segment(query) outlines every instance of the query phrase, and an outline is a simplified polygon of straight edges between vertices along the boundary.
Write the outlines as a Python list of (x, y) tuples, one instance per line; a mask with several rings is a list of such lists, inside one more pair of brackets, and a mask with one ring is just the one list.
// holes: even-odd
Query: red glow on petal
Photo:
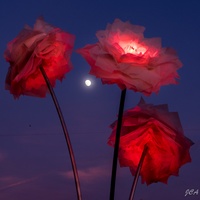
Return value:
[(134, 42), (127, 42), (119, 41), (119, 44), (123, 49), (126, 55), (128, 53), (136, 55), (143, 55), (147, 50), (148, 49), (144, 46), (141, 46)]
[(101, 79), (104, 84), (117, 84), (122, 89), (127, 88), (136, 92), (140, 92), (148, 96), (152, 94), (153, 92), (158, 93), (161, 86), (171, 84), (176, 84), (178, 77), (177, 71), (182, 65), (175, 51), (169, 50), (169, 48), (162, 48), (161, 42), (161, 38), (145, 38), (143, 34), (144, 30), (144, 27), (132, 25), (128, 22), (123, 22), (117, 18), (113, 24), (108, 24), (107, 29), (98, 31), (96, 35), (99, 41), (95, 44), (87, 45), (77, 51), (84, 57), (91, 67), (90, 73)]
[[(183, 135), (183, 132), (179, 117), (177, 112), (169, 112), (168, 109), (167, 104), (155, 106), (151, 104), (146, 104), (142, 99), (139, 104), (134, 108), (129, 110), (124, 113), (120, 136), (119, 157), (119, 162), (121, 167), (129, 167), (132, 174), (134, 176), (136, 172), (139, 161), (143, 151), (145, 145), (149, 146), (144, 160), (140, 173), (142, 179), (142, 183), (146, 182), (147, 186), (148, 185), (155, 182), (160, 182), (167, 183), (168, 178), (172, 175), (177, 176), (179, 172), (180, 167), (186, 163), (191, 162), (191, 158), (189, 152), (189, 150), (193, 142)], [(111, 125), (112, 133), (109, 138), (108, 143), (109, 145), (114, 146), (115, 142), (115, 138), (117, 125), (117, 120)]]
[(38, 19), (35, 24), (33, 29), (25, 27), (19, 34), (15, 39), (8, 43), (7, 49), (4, 54), (6, 61), (10, 63), (10, 67), (6, 79), (6, 88), (17, 98), (21, 95), (28, 95), (40, 97), (44, 97), (48, 91), (48, 89), (39, 69), (41, 65), (44, 69), (52, 85), (55, 86), (56, 80), (60, 80), (60, 81), (64, 78), (66, 73), (70, 71), (72, 67), (70, 60), (71, 53), (73, 48), (75, 37), (72, 35), (58, 28), (56, 28), (48, 24), (41, 19)]

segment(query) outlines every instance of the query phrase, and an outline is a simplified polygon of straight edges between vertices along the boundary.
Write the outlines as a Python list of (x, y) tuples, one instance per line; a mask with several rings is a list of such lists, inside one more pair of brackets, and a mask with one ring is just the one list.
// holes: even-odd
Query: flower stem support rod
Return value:
[(110, 200), (114, 200), (115, 190), (116, 176), (117, 168), (118, 152), (119, 150), (120, 136), (122, 121), (123, 114), (124, 108), (125, 99), (126, 95), (126, 89), (125, 89), (123, 90), (122, 90), (121, 94), (119, 110), (118, 114), (118, 118), (116, 134), (115, 141), (114, 152), (113, 157), (112, 174), (111, 178), (110, 193)]
[(40, 66), (40, 70), (44, 78), (51, 95), (57, 111), (62, 127), (64, 134), (68, 149), (71, 161), (74, 177), (75, 181), (77, 196), (78, 200), (80, 200), (82, 199), (81, 195), (80, 184), (79, 178), (74, 155), (70, 139), (66, 124), (62, 113), (57, 99), (53, 89), (49, 80), (47, 76), (45, 71), (42, 66)]
[(130, 194), (129, 199), (129, 200), (133, 200), (136, 189), (137, 184), (139, 176), (142, 166), (144, 159), (146, 155), (148, 149), (147, 145), (145, 145), (140, 159), (136, 172), (133, 183)]

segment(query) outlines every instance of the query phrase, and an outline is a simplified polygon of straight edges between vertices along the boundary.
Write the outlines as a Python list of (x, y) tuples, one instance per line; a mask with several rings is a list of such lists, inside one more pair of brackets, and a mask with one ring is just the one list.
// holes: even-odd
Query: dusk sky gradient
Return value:
[[(200, 162), (199, 156), (200, 150), (200, 49), (200, 1), (196, 0), (185, 1), (177, 0), (143, 0), (139, 1), (129, 0), (112, 0), (108, 1), (92, 0), (56, 0), (37, 0), (33, 1), (17, 0), (7, 0), (0, 3), (0, 135), (0, 200), (76, 200), (76, 194), (67, 147), (58, 117), (50, 95), (45, 98), (22, 96), (16, 101), (8, 91), (4, 89), (6, 76), (9, 65), (5, 60), (3, 56), (7, 43), (16, 37), (26, 24), (33, 26), (38, 16), (43, 16), (46, 22), (62, 29), (76, 36), (74, 49), (71, 59), (73, 66), (73, 70), (67, 74), (62, 83), (58, 81), (54, 89), (67, 124), (76, 160), (80, 178), (83, 200), (109, 200), (110, 179), (112, 164), (113, 148), (107, 145), (107, 140), (111, 132), (109, 125), (116, 120), (121, 91), (116, 85), (102, 85), (100, 80), (88, 74), (90, 68), (87, 62), (74, 51), (88, 44), (97, 43), (96, 31), (105, 29), (108, 22), (112, 23), (117, 17), (123, 21), (129, 21), (133, 24), (145, 27), (145, 37), (161, 37), (163, 46), (175, 48), (184, 66), (178, 71), (180, 76), (179, 85), (162, 86), (160, 92), (147, 97), (135, 92), (128, 90), (125, 105), (125, 110), (136, 106), (142, 96), (147, 103), (158, 104), (168, 104), (170, 111), (177, 111), (181, 120), (185, 135), (195, 143), (190, 150), (192, 161), (180, 168), (179, 177), (170, 176), (168, 184), (156, 183), (147, 186), (139, 179), (135, 197), (135, 200), (196, 200), (200, 199), (200, 191), (198, 195), (184, 195), (187, 189), (200, 190)], [(124, 200), (128, 199), (133, 178), (128, 168), (122, 168), (118, 167), (115, 200)], [(83, 83), (87, 78), (92, 80), (92, 87), (86, 87)]]

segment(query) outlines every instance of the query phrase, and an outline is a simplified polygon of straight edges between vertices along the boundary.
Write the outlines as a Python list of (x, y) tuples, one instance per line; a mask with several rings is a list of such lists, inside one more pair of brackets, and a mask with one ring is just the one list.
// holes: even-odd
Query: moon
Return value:
[(91, 80), (87, 79), (86, 81), (85, 79), (85, 85), (88, 87), (90, 87), (92, 83)]

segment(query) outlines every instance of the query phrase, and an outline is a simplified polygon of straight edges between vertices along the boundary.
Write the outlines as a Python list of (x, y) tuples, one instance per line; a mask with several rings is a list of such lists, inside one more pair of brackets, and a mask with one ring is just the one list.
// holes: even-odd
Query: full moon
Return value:
[(91, 81), (87, 79), (86, 81), (85, 79), (85, 85), (89, 87), (90, 85), (91, 87), (92, 82)]

